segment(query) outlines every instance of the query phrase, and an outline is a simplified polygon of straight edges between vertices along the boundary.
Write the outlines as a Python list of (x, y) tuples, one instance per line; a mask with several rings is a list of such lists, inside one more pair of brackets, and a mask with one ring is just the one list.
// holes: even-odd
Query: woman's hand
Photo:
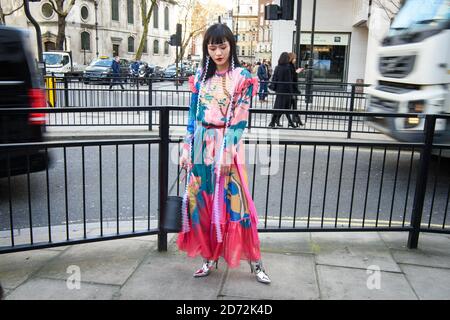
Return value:
[(296, 73), (300, 73), (300, 72), (304, 71), (304, 68), (297, 68), (296, 71)]
[(192, 169), (192, 163), (191, 158), (186, 154), (184, 152), (180, 158), (180, 166), (188, 171)]

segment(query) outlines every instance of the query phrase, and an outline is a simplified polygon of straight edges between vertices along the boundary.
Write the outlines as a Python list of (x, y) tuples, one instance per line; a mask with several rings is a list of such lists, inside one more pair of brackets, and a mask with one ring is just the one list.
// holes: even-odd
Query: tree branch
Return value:
[(60, 12), (57, 8), (56, 3), (55, 5), (54, 0), (49, 0), (49, 2), (51, 5), (54, 11), (60, 16), (64, 16), (63, 12)]
[(152, 3), (150, 8), (146, 17), (146, 19), (147, 23), (150, 19), (152, 13), (154, 9), (154, 6), (157, 5), (157, 0), (152, 0)]
[(19, 10), (23, 7), (23, 2), (22, 5), (21, 5), (15, 9), (14, 9), (8, 13), (3, 13), (4, 16), (8, 16), (13, 14), (15, 12)]
[(67, 7), (66, 11), (63, 12), (65, 16), (67, 16), (73, 7), (75, 3), (76, 0), (71, 0), (71, 2), (70, 2), (68, 7)]

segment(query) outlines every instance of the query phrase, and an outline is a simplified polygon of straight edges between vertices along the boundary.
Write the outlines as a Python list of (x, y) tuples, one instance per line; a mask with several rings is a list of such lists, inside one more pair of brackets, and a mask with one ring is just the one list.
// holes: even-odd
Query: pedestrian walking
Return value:
[(263, 63), (258, 62), (257, 65), (258, 63), (257, 75), (260, 82), (259, 95), (259, 100), (264, 102), (268, 94), (267, 82), (269, 79), (268, 70), (265, 64), (265, 60), (263, 60)]
[(184, 140), (183, 151), (180, 161), (181, 166), (186, 169), (186, 191), (183, 198), (182, 219), (182, 231), (178, 234), (177, 244), (179, 249), (186, 252), (188, 256), (193, 257), (200, 255), (203, 259), (203, 265), (194, 273), (193, 277), (203, 277), (209, 275), (214, 265), (217, 269), (219, 257), (223, 258), (230, 268), (237, 268), (242, 260), (246, 260), (250, 265), (250, 270), (255, 273), (257, 281), (267, 284), (271, 282), (262, 264), (260, 249), (260, 242), (257, 230), (258, 217), (248, 184), (244, 158), (244, 145), (241, 137), (247, 124), (250, 101), (257, 91), (258, 82), (247, 70), (239, 65), (234, 34), (226, 25), (218, 23), (209, 27), (204, 36), (202, 66), (189, 81), (192, 94), (186, 136)]
[(117, 56), (113, 59), (112, 66), (112, 77), (111, 82), (109, 88), (111, 90), (114, 84), (117, 83), (121, 85), (122, 90), (124, 90), (124, 87), (120, 79), (120, 60), (119, 56)]
[[(298, 74), (300, 73), (305, 69), (301, 68), (296, 68), (296, 54), (292, 52), (290, 53), (289, 54), (289, 63), (291, 68), (291, 72), (293, 77), (292, 79), (294, 92), (295, 95), (292, 96), (291, 103), (291, 109), (293, 110), (297, 110), (297, 106), (298, 98), (299, 97), (301, 93), (299, 89), (298, 88)], [(293, 114), (292, 117), (293, 122), (298, 126), (303, 126), (303, 122), (301, 120), (299, 115), (297, 114)]]
[[(279, 57), (278, 64), (275, 69), (270, 87), (271, 90), (276, 92), (276, 97), (274, 105), (274, 109), (285, 109), (287, 110), (291, 108), (291, 104), (292, 96), (294, 93), (294, 87), (292, 81), (293, 77), (291, 67), (289, 61), (289, 55), (287, 52), (283, 52)], [(288, 120), (288, 126), (295, 128), (297, 127), (295, 123), (292, 120), (288, 112), (284, 112), (282, 113), (274, 113), (269, 124), (269, 127), (281, 126), (280, 121), (282, 115), (285, 114)]]

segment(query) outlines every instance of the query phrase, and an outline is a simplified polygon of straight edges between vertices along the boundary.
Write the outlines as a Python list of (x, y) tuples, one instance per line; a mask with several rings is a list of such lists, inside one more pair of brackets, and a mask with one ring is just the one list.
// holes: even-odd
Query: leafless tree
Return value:
[(142, 56), (143, 50), (145, 46), (148, 34), (148, 27), (154, 8), (158, 6), (160, 1), (156, 0), (140, 0), (141, 14), (142, 21), (143, 25), (143, 31), (138, 48), (136, 52), (135, 58), (136, 60), (140, 60)]
[(58, 23), (57, 21), (58, 28), (56, 42), (56, 49), (60, 50), (64, 50), (65, 33), (66, 23), (66, 19), (71, 10), (75, 4), (76, 0), (49, 0), (50, 3), (53, 9), (56, 13), (58, 17)]
[(16, 1), (8, 0), (7, 0), (11, 5), (9, 10), (3, 9), (3, 0), (0, 0), (0, 24), (6, 24), (5, 18), (8, 16), (12, 15), (15, 12), (23, 8), (23, 3), (24, 2), (15, 0)]

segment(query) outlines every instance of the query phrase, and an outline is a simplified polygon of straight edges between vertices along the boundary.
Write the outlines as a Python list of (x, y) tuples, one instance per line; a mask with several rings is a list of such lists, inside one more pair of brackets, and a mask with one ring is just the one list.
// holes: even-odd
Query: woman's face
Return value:
[(230, 50), (230, 46), (229, 42), (225, 40), (223, 43), (219, 44), (209, 44), (208, 47), (208, 53), (210, 57), (211, 57), (218, 68), (221, 67), (226, 67), (229, 63)]

